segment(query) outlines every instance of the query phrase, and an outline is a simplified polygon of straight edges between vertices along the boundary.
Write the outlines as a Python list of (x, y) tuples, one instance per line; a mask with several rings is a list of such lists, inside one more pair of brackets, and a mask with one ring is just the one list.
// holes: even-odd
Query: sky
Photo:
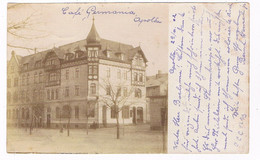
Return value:
[[(132, 3), (117, 4), (113, 3), (109, 4), (86, 4), (81, 3), (71, 4), (62, 4), (24, 4), (8, 9), (7, 16), (7, 24), (17, 24), (25, 20), (26, 18), (31, 17), (28, 21), (30, 25), (26, 25), (26, 28), (17, 30), (12, 30), (15, 34), (22, 35), (22, 37), (18, 37), (11, 34), (7, 34), (7, 43), (12, 45), (28, 47), (29, 48), (37, 48), (36, 51), (41, 51), (66, 44), (81, 40), (86, 38), (91, 27), (92, 23), (93, 14), (87, 14), (86, 12), (89, 7), (96, 7), (96, 11), (132, 11), (136, 14), (110, 14), (112, 15), (98, 14), (94, 15), (96, 28), (101, 38), (120, 42), (132, 45), (136, 47), (140, 45), (148, 60), (147, 67), (147, 75), (155, 75), (159, 69), (164, 72), (168, 71), (168, 19), (168, 7), (164, 4), (130, 4)], [(7, 49), (7, 59), (10, 59), (12, 49), (19, 55), (23, 56), (33, 54), (34, 51), (9, 47)], [(144, 22), (139, 25), (139, 22), (135, 22), (134, 19), (150, 19), (154, 17), (162, 23)], [(69, 14), (69, 12), (75, 13), (78, 9), (80, 15)], [(69, 8), (65, 12), (62, 11), (63, 8)]]

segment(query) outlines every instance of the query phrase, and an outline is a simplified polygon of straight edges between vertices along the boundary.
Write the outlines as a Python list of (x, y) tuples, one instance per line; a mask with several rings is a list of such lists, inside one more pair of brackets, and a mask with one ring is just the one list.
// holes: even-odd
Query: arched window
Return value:
[(92, 94), (96, 94), (96, 84), (95, 83), (91, 83), (90, 88), (90, 93)]
[(78, 120), (79, 116), (79, 107), (77, 106), (75, 106), (75, 118), (77, 118)]
[(140, 98), (142, 97), (142, 93), (141, 89), (137, 88), (135, 90), (135, 97)]
[(56, 118), (60, 118), (61, 112), (59, 107), (56, 107)]

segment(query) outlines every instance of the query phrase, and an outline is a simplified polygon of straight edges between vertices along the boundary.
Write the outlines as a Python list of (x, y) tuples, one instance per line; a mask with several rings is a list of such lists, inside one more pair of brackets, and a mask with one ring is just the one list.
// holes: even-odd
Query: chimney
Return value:
[(160, 78), (162, 75), (163, 74), (161, 70), (158, 70), (158, 73), (156, 74), (156, 78)]

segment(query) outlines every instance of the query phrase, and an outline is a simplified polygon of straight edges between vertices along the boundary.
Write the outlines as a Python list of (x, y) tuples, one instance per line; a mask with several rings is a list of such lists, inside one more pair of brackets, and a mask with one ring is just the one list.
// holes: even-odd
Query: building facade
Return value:
[(147, 119), (145, 78), (146, 64), (147, 60), (141, 48), (100, 38), (93, 21), (91, 29), (86, 39), (75, 42), (23, 57), (18, 55), (13, 50), (11, 59), (8, 61), (7, 72), (7, 117), (9, 126), (22, 126), (20, 127), (30, 126), (52, 128), (67, 127), (69, 123), (71, 128), (82, 128), (86, 127), (86, 123), (96, 123), (99, 127), (116, 124), (116, 116), (115, 111), (108, 102), (117, 96), (117, 101), (121, 100), (125, 103), (120, 103), (119, 119), (120, 123), (128, 124), (145, 123)]
[(162, 126), (167, 126), (167, 122), (168, 102), (168, 98), (167, 94), (168, 90), (168, 74), (158, 71), (158, 73), (154, 76), (149, 76), (145, 79), (147, 79), (146, 88), (146, 92), (148, 100), (149, 109), (150, 115), (150, 128), (153, 129), (162, 129)]

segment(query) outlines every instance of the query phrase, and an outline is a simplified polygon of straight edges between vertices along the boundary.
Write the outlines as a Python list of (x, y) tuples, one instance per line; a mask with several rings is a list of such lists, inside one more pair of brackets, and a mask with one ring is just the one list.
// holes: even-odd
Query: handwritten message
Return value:
[(174, 4), (169, 7), (169, 18), (170, 22), (169, 29), (169, 104), (168, 152), (171, 153), (248, 153), (248, 126), (249, 94), (249, 5), (246, 3), (187, 3), (183, 4)]

